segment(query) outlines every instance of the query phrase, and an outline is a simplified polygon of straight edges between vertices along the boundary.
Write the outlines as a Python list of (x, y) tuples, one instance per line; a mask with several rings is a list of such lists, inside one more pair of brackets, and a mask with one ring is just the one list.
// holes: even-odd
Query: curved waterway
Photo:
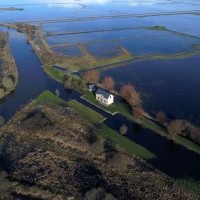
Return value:
[(125, 124), (128, 128), (128, 133), (127, 131), (126, 137), (140, 145), (144, 147), (156, 155), (156, 158), (150, 161), (152, 165), (170, 176), (176, 178), (189, 178), (200, 181), (200, 171), (199, 173), (200, 165), (200, 156), (193, 152), (180, 145), (174, 143), (145, 128), (140, 126), (141, 125), (136, 124), (129, 120), (119, 114), (113, 115), (109, 114), (81, 99), (80, 102), (100, 113), (107, 118), (105, 124), (112, 129), (118, 132), (121, 126)]
[(132, 140), (151, 151), (156, 155), (155, 159), (150, 161), (155, 167), (173, 177), (180, 178), (191, 178), (195, 180), (200, 180), (200, 175), (199, 171), (200, 167), (200, 156), (179, 145), (172, 143), (149, 130), (141, 127), (121, 116), (117, 114), (118, 115), (113, 116), (95, 107), (79, 98), (80, 96), (77, 92), (73, 91), (65, 90), (61, 84), (48, 77), (43, 71), (41, 67), (41, 64), (37, 56), (31, 51), (31, 47), (26, 43), (26, 39), (22, 33), (19, 33), (13, 30), (1, 29), (9, 32), (9, 39), (11, 50), (18, 66), (19, 76), (19, 82), (15, 91), (0, 101), (0, 115), (4, 116), (6, 120), (13, 116), (21, 107), (36, 97), (46, 89), (55, 92), (56, 89), (59, 89), (62, 98), (66, 100), (75, 99), (87, 106), (90, 107), (103, 115), (108, 119), (104, 123), (111, 128), (118, 131), (122, 124), (126, 124), (128, 127), (128, 132), (127, 137)]
[(24, 105), (25, 105), (40, 94), (47, 89), (53, 92), (57, 89), (59, 89), (62, 98), (67, 100), (73, 98), (80, 96), (77, 92), (73, 91), (65, 90), (62, 84), (59, 83), (48, 77), (44, 72), (42, 68), (39, 60), (35, 53), (32, 53), (31, 46), (26, 43), (26, 39), (24, 35), (14, 30), (1, 28), (1, 30), (9, 32), (9, 42), (11, 50), (16, 62), (18, 67), (19, 77), (18, 84), (15, 90), (10, 94), (1, 100), (0, 101), (0, 113), (7, 121), (17, 111)]

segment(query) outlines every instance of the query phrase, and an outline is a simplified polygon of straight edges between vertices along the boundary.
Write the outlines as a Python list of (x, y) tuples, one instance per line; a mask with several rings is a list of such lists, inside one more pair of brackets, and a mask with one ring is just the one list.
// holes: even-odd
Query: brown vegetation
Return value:
[(82, 77), (86, 83), (98, 83), (100, 78), (100, 73), (98, 71), (94, 70), (89, 70), (91, 71), (84, 72), (82, 75)]
[(166, 121), (167, 120), (167, 116), (165, 112), (163, 111), (158, 111), (156, 114), (156, 119), (157, 121), (162, 123)]
[(126, 125), (122, 125), (119, 130), (119, 131), (122, 135), (126, 135), (128, 130), (128, 127)]
[(171, 121), (167, 128), (168, 128), (169, 135), (170, 133), (173, 137), (178, 134), (188, 138), (193, 141), (200, 144), (200, 128), (196, 126), (195, 126), (188, 122), (184, 120), (175, 120)]
[(17, 84), (18, 80), (18, 73), (16, 64), (14, 58), (13, 58), (9, 48), (8, 39), (8, 34), (3, 32), (0, 32), (0, 62), (1, 60), (0, 66), (2, 69), (2, 78), (0, 81), (0, 98), (4, 97), (6, 95), (11, 91), (14, 89)]
[(136, 90), (134, 86), (130, 84), (125, 84), (127, 85), (123, 85), (120, 90), (120, 96), (126, 100), (132, 108), (133, 107), (139, 105), (143, 102), (142, 101), (140, 97), (140, 95)]
[(115, 86), (115, 82), (112, 77), (108, 76), (109, 77), (105, 77), (102, 81), (101, 83), (104, 89), (109, 90), (113, 90)]
[(192, 127), (190, 130), (189, 137), (195, 142), (196, 142), (200, 144), (200, 128), (198, 127)]
[(64, 77), (64, 87), (68, 89), (74, 89), (82, 93), (87, 90), (87, 86), (85, 81), (78, 76), (74, 75), (66, 74)]
[(102, 199), (172, 199), (175, 197), (178, 199), (195, 200), (198, 198), (193, 194), (180, 187), (172, 180), (160, 172), (148, 166), (146, 162), (132, 155), (126, 153), (107, 139), (100, 136), (97, 129), (91, 124), (90, 124), (77, 113), (69, 107), (60, 105), (48, 104), (36, 104), (32, 102), (22, 110), (10, 121), (2, 128), (0, 144), (1, 148), (0, 159), (1, 157), (0, 168), (8, 173), (2, 178), (9, 183), (9, 179), (12, 180), (12, 188), (5, 188), (5, 195), (13, 194), (18, 195), (22, 195), (29, 198), (48, 199), (94, 199), (98, 197)]
[(168, 129), (168, 133), (172, 136), (173, 139), (176, 135), (183, 133), (182, 132), (185, 128), (185, 124), (183, 120), (177, 120), (179, 119), (171, 121), (167, 128)]
[(145, 112), (142, 106), (136, 106), (133, 110), (133, 116), (137, 119), (138, 119), (142, 118), (145, 114)]

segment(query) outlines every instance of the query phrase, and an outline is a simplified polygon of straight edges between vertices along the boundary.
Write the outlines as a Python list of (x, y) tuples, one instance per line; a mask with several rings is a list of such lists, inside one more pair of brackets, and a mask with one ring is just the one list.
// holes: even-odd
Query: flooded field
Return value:
[(200, 90), (198, 86), (200, 83), (199, 75), (200, 71), (200, 56), (197, 56), (185, 59), (165, 60), (135, 62), (134, 62), (122, 67), (112, 69), (102, 72), (102, 77), (109, 76), (113, 77), (117, 81), (117, 85), (118, 89), (123, 83), (131, 83), (135, 85), (141, 93), (143, 98), (143, 104), (145, 108), (149, 113), (154, 114), (160, 110), (162, 110), (166, 112), (170, 118), (186, 119), (190, 121), (199, 125), (200, 117)]
[[(173, 1), (169, 0), (161, 1), (157, 0), (143, 1), (114, 1), (110, 0), (98, 1), (90, 1), (86, 0), (76, 1), (60, 1), (56, 3), (53, 1), (38, 0), (34, 1), (20, 1), (20, 4), (13, 0), (11, 1), (6, 0), (0, 3), (2, 8), (11, 6), (19, 9), (17, 10), (0, 12), (0, 16), (4, 22), (25, 22), (33, 24), (39, 27), (51, 49), (60, 54), (73, 57), (81, 57), (80, 43), (88, 53), (94, 57), (99, 58), (106, 58), (119, 56), (122, 48), (133, 55), (149, 55), (153, 54), (160, 55), (171, 55), (195, 50), (200, 43), (200, 27), (198, 23), (200, 19), (200, 4), (198, 0), (186, 1)], [(183, 113), (179, 115), (182, 118), (186, 117), (184, 113), (191, 118), (197, 118), (196, 114), (198, 109), (188, 106), (189, 102), (197, 102), (199, 94), (196, 86), (196, 82), (188, 80), (194, 79), (189, 74), (198, 74), (198, 63), (196, 63), (196, 58), (186, 59), (183, 58), (178, 61), (178, 65), (172, 61), (167, 61), (159, 62), (154, 67), (154, 62), (142, 63), (135, 63), (133, 67), (129, 66), (111, 70), (102, 74), (113, 75), (119, 85), (122, 82), (132, 82), (143, 92), (142, 96), (149, 97), (144, 99), (145, 106), (154, 112), (158, 109), (164, 110), (171, 115), (176, 116), (171, 111), (174, 110), (174, 113)], [(146, 81), (146, 78), (154, 82), (149, 85), (155, 85), (158, 89), (148, 86), (141, 86), (140, 82)], [(166, 92), (169, 99), (168, 104), (160, 96), (159, 91)], [(172, 82), (171, 78), (175, 75), (171, 71), (172, 67), (181, 78), (176, 76)], [(193, 89), (187, 90), (183, 83), (187, 83)], [(180, 93), (182, 90), (181, 97), (173, 96)], [(191, 93), (192, 90), (192, 95), (188, 96), (183, 94)], [(169, 73), (164, 73), (167, 68)], [(174, 105), (172, 109), (170, 105)], [(157, 108), (152, 105), (157, 105)], [(159, 99), (157, 103), (156, 99)]]
[[(186, 1), (173, 1), (169, 0), (161, 1), (157, 0), (143, 1), (115, 1), (111, 0), (97, 1), (90, 1), (86, 0), (76, 1), (60, 1), (56, 3), (50, 0), (22, 1), (18, 4), (15, 0), (9, 1), (1, 2), (1, 8), (12, 6), (19, 9), (4, 12), (0, 12), (0, 16), (4, 22), (24, 22), (36, 25), (42, 33), (52, 50), (59, 54), (75, 58), (84, 57), (84, 55), (91, 55), (95, 59), (101, 59), (116, 58), (121, 54), (123, 49), (134, 58), (134, 56), (166, 55), (181, 54), (194, 51), (199, 55), (197, 47), (200, 45), (200, 28), (199, 24), (200, 16), (200, 4), (198, 0)], [(176, 118), (183, 118), (198, 123), (200, 118), (199, 113), (200, 109), (199, 104), (200, 91), (197, 86), (199, 83), (198, 77), (199, 71), (199, 57), (184, 58), (184, 54), (182, 59), (162, 61), (150, 61), (134, 62), (120, 68), (116, 68), (103, 72), (101, 76), (111, 75), (116, 81), (118, 86), (122, 83), (133, 83), (141, 91), (145, 108), (151, 113), (155, 113), (159, 110), (163, 110), (170, 116)]]

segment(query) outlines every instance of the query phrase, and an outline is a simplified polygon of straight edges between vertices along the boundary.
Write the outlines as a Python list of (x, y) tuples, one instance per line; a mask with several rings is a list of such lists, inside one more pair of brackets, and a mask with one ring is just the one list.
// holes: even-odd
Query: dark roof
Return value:
[(103, 90), (102, 89), (98, 89), (96, 92), (97, 95), (102, 94), (105, 99), (108, 99), (111, 94), (110, 93)]
[(96, 85), (92, 84), (90, 84), (89, 87), (89, 89), (95, 89), (96, 87)]

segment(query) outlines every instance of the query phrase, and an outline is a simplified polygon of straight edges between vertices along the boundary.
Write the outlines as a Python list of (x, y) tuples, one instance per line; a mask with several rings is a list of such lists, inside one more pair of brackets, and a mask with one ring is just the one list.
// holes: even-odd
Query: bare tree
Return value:
[(126, 100), (129, 104), (131, 106), (136, 106), (141, 104), (142, 102), (142, 100), (141, 100), (139, 92), (137, 92), (134, 86), (130, 84), (125, 84), (127, 85), (123, 85), (120, 90), (120, 96)]
[(119, 131), (121, 134), (122, 135), (126, 135), (128, 130), (127, 126), (125, 124), (121, 126), (119, 130)]
[(145, 113), (145, 112), (142, 106), (136, 106), (133, 110), (133, 116), (137, 119), (139, 119), (143, 117)]
[(84, 79), (86, 83), (98, 83), (100, 78), (100, 73), (98, 71), (94, 70), (90, 70), (90, 71), (85, 72), (82, 74), (82, 78)]
[(103, 87), (108, 90), (110, 90), (114, 89), (115, 83), (115, 82), (112, 77), (108, 76), (109, 77), (105, 77), (102, 82)]
[(185, 122), (182, 120), (176, 119), (178, 120), (175, 120), (171, 121), (167, 128), (168, 132), (172, 137), (173, 138), (177, 135), (182, 133), (182, 132), (185, 128)]
[(162, 123), (166, 121), (167, 120), (167, 116), (164, 111), (158, 111), (156, 115), (156, 119), (158, 122), (162, 122)]
[(195, 142), (196, 142), (200, 143), (200, 128), (196, 127), (193, 127), (191, 130), (190, 134), (190, 138)]

